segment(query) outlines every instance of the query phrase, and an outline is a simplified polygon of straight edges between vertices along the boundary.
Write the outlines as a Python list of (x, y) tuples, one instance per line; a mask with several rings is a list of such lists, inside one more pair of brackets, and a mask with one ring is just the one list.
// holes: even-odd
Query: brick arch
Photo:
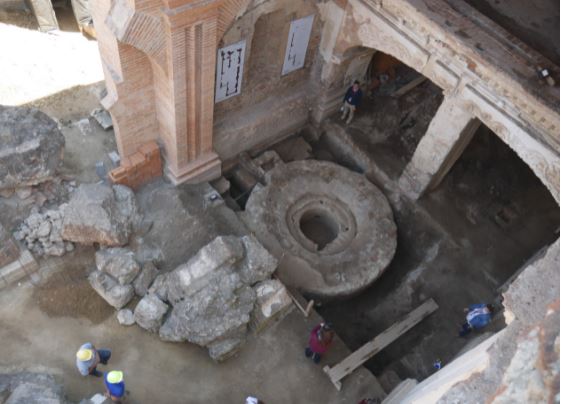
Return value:
[(217, 22), (217, 45), (224, 35), (231, 27), (236, 19), (240, 18), (244, 13), (249, 5), (251, 0), (223, 0), (223, 1), (219, 8), (219, 14)]

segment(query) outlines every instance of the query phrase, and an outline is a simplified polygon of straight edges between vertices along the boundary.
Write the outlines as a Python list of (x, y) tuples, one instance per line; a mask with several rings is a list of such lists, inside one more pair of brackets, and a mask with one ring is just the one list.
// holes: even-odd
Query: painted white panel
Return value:
[(311, 15), (291, 22), (284, 62), (282, 71), (282, 75), (285, 75), (304, 66), (305, 58), (313, 23), (314, 15)]
[(236, 95), (240, 94), (242, 82), (245, 50), (246, 41), (242, 41), (222, 48), (218, 50), (217, 59), (215, 91), (215, 103), (222, 101)]

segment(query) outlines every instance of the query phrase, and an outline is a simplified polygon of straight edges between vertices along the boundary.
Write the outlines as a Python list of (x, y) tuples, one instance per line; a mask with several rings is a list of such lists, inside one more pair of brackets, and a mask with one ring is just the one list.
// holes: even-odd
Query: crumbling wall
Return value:
[[(221, 159), (226, 160), (245, 150), (270, 143), (294, 132), (305, 125), (308, 119), (309, 96), (309, 81), (320, 41), (321, 23), (315, 4), (308, 0), (271, 0), (264, 2), (253, 2), (248, 7), (248, 11), (232, 25), (219, 43), (219, 48), (246, 39), (246, 46), (244, 68), (241, 94), (215, 104), (215, 115), (213, 141), (215, 148)], [(305, 17), (311, 15), (315, 15), (304, 67), (283, 76), (281, 75), (291, 21)]]
[(529, 265), (513, 283), (504, 295), (504, 304), (506, 308), (506, 320), (509, 324), (505, 331), (488, 350), (489, 363), (485, 370), (456, 385), (441, 398), (440, 403), (473, 402), (507, 403), (516, 402), (554, 402), (554, 398), (559, 392), (559, 356), (560, 254), (560, 244), (558, 239), (544, 254)]

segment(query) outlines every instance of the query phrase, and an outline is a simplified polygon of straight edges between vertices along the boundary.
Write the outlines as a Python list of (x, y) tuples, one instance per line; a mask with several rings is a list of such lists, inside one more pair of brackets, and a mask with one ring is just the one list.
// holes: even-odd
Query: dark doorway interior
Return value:
[[(391, 389), (400, 379), (411, 378), (422, 380), (434, 372), (433, 363), (438, 358), (446, 365), (468, 344), (487, 335), (475, 332), (467, 339), (459, 338), (457, 334), (459, 325), (463, 320), (463, 308), (472, 303), (499, 301), (500, 295), (498, 289), (539, 250), (555, 241), (559, 236), (559, 207), (545, 187), (524, 162), (488, 128), (481, 125), (470, 144), (437, 189), (415, 204), (404, 200), (394, 213), (398, 228), (398, 247), (393, 261), (380, 279), (365, 292), (349, 300), (325, 304), (318, 310), (326, 319), (334, 323), (337, 332), (352, 350), (357, 349), (428, 298), (433, 298), (440, 306), (439, 310), (375, 356), (365, 365), (379, 377), (384, 388)], [(484, 332), (495, 332), (505, 326), (501, 313)]]

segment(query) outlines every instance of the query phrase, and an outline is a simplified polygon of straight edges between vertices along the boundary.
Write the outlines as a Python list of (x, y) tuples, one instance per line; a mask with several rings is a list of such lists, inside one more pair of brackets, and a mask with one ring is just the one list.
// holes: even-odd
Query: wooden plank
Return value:
[(426, 80), (425, 76), (422, 75), (411, 81), (397, 90), (391, 95), (394, 97), (399, 97), (405, 94), (422, 83)]
[(438, 309), (438, 306), (433, 299), (429, 299), (407, 315), (401, 320), (390, 327), (344, 359), (339, 363), (331, 368), (327, 366), (324, 369), (338, 390), (341, 385), (340, 380), (351, 373), (360, 366), (417, 324)]
[(304, 317), (308, 317), (313, 306), (315, 300), (311, 300), (307, 302), (305, 298), (293, 287), (285, 285), (289, 295), (299, 310), (303, 313)]

